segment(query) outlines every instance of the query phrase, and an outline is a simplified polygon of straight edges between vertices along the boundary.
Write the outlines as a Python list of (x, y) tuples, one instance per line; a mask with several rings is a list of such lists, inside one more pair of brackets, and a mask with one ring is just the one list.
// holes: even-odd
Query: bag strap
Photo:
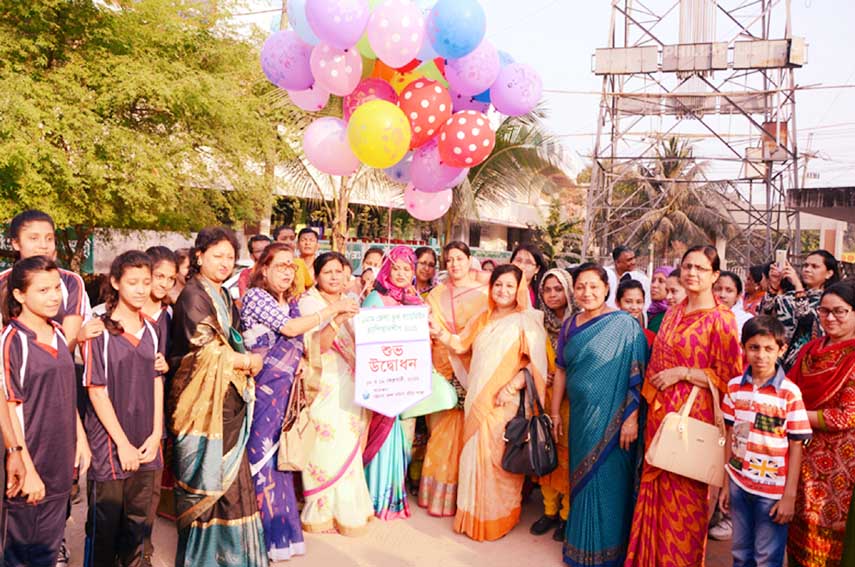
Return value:
[[(722, 439), (726, 438), (726, 430), (724, 424), (723, 414), (720, 405), (718, 390), (713, 383), (708, 374), (704, 372), (713, 401), (714, 417), (715, 426), (719, 428), (720, 434)], [(694, 385), (689, 397), (680, 412), (681, 422), (685, 423), (701, 389), (698, 385)]]
[(535, 405), (537, 409), (537, 415), (542, 415), (545, 413), (535, 386), (534, 383), (533, 377), (529, 369), (526, 367), (521, 370), (524, 374), (526, 385), (525, 390), (528, 390), (529, 396), (529, 406), (532, 415), (535, 415)]

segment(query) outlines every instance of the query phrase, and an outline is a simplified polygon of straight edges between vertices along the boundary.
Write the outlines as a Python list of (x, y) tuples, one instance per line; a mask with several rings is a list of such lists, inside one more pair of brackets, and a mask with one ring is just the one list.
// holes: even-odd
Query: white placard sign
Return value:
[(427, 306), (403, 306), (362, 309), (354, 319), (356, 352), (355, 389), (355, 403), (389, 417), (393, 417), (430, 395), (432, 367)]

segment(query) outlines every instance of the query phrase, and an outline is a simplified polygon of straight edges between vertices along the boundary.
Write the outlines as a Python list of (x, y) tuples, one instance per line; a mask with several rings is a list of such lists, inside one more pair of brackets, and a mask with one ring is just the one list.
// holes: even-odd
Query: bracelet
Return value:
[(685, 375), (684, 381), (691, 382), (691, 369), (688, 369), (687, 367), (686, 377)]
[(331, 319), (328, 325), (330, 327), (334, 330), (335, 334), (338, 334), (339, 330), (339, 326), (335, 321), (334, 319)]
[(23, 447), (21, 445), (9, 447), (5, 449), (6, 455), (11, 455), (14, 453), (23, 451)]

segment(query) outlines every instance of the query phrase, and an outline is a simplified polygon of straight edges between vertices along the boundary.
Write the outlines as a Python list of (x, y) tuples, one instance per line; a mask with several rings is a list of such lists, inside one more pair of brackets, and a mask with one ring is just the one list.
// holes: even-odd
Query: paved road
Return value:
[[(452, 519), (433, 518), (416, 506), (410, 519), (387, 522), (373, 521), (368, 533), (358, 539), (329, 534), (307, 535), (307, 555), (276, 565), (357, 567), (416, 567), (441, 565), (445, 567), (521, 567), (525, 565), (545, 567), (562, 565), (560, 544), (551, 540), (550, 534), (540, 537), (532, 536), (527, 529), (540, 515), (539, 493), (535, 492), (524, 506), (522, 521), (511, 533), (499, 541), (484, 543), (474, 542), (452, 531)], [(173, 524), (159, 518), (155, 530), (154, 567), (171, 567), (176, 543), (176, 532)], [(75, 505), (67, 531), (73, 566), (82, 566), (85, 504)], [(725, 567), (731, 565), (728, 544), (709, 542), (707, 567)]]

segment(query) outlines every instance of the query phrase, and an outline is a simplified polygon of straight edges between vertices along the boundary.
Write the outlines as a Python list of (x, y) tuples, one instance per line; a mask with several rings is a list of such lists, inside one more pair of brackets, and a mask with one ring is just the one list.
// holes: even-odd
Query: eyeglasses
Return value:
[(420, 261), (416, 263), (418, 264), (418, 266), (426, 267), (429, 268), (433, 269), (437, 266), (434, 262), (430, 262)]
[(823, 307), (817, 308), (817, 312), (821, 318), (829, 318), (833, 316), (834, 319), (841, 321), (849, 315), (853, 310), (841, 307), (830, 309)]
[(277, 264), (273, 264), (270, 266), (271, 270), (282, 272), (293, 271), (295, 270), (295, 265), (292, 263), (279, 263)]
[(513, 264), (519, 266), (523, 266), (536, 267), (537, 265), (538, 264), (534, 261), (526, 259), (525, 259), (518, 258), (513, 261)]
[(684, 272), (690, 272), (694, 271), (698, 273), (706, 273), (714, 271), (712, 268), (690, 263), (681, 264), (680, 270)]

